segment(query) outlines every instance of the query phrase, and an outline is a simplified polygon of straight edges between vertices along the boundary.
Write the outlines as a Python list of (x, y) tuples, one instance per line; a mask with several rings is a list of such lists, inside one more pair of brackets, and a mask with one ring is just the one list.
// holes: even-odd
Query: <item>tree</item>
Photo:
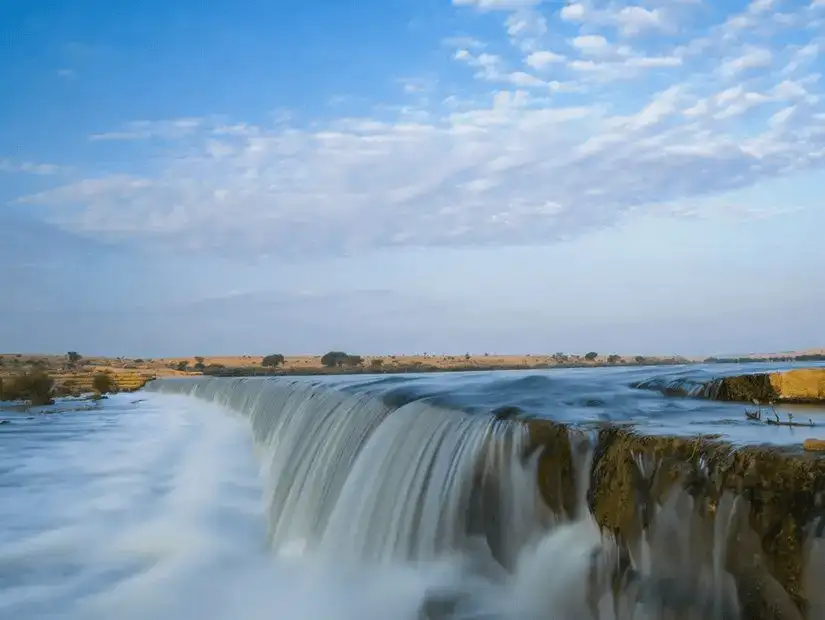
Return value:
[(322, 365), (329, 368), (340, 367), (347, 363), (350, 356), (346, 353), (341, 351), (330, 351), (321, 358)]
[(98, 372), (93, 376), (92, 385), (93, 389), (99, 394), (102, 395), (110, 393), (115, 393), (117, 389), (116, 383), (110, 374), (103, 372)]
[(276, 368), (281, 365), (284, 364), (285, 360), (284, 356), (281, 354), (272, 354), (264, 357), (261, 363), (262, 367), (269, 367)]
[(646, 358), (644, 356), (638, 355), (634, 358), (636, 362), (636, 363), (640, 364), (644, 363)]
[(364, 361), (363, 357), (359, 355), (348, 355), (345, 363), (349, 366), (353, 367), (362, 365)]
[(204, 370), (205, 366), (204, 362), (205, 358), (201, 356), (195, 356), (194, 358), (196, 363), (195, 363), (193, 367), (195, 371), (201, 372)]
[(587, 361), (593, 361), (597, 358), (598, 354), (595, 352), (591, 351), (591, 352), (586, 353), (586, 355), (584, 356)]
[(182, 371), (187, 371), (189, 363), (188, 360), (183, 360), (177, 363), (177, 370)]
[(610, 354), (607, 359), (608, 363), (612, 364), (616, 364), (617, 363), (621, 360), (621, 356), (614, 354)]
[(383, 366), (384, 360), (380, 358), (375, 358), (370, 361), (370, 367), (373, 369), (381, 369)]
[(69, 363), (73, 365), (77, 363), (82, 357), (80, 354), (75, 351), (68, 351), (67, 356)]

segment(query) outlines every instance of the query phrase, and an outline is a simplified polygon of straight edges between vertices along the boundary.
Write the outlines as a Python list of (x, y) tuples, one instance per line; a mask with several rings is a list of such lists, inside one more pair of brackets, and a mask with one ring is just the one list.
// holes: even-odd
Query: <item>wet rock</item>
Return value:
[(634, 383), (631, 387), (658, 391), (668, 396), (696, 397), (722, 401), (751, 403), (755, 401), (766, 405), (771, 402), (791, 404), (810, 404), (825, 403), (825, 368), (811, 368), (769, 373), (760, 373), (718, 378), (706, 383), (698, 383), (694, 381), (679, 379), (668, 381), (657, 379)]
[[(671, 523), (667, 534), (661, 534), (663, 554), (672, 540), (690, 530), (697, 548), (685, 550), (709, 564), (714, 553), (712, 539), (729, 531), (720, 560), (735, 580), (744, 617), (780, 619), (803, 617), (808, 604), (804, 589), (805, 543), (811, 524), (821, 517), (823, 510), (816, 499), (825, 488), (825, 458), (799, 451), (768, 447), (737, 448), (711, 437), (648, 437), (621, 427), (604, 427), (595, 439), (588, 503), (597, 523), (633, 554), (663, 506), (676, 490), (682, 503), (678, 518)], [(548, 422), (530, 421), (531, 449), (542, 449), (538, 482), (543, 496), (553, 509), (572, 514), (576, 493), (574, 453), (570, 437), (575, 431)]]

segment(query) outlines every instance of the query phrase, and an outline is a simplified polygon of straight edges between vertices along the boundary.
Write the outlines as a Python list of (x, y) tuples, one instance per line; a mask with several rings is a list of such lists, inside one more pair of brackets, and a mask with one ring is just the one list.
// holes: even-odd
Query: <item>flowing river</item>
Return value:
[[(780, 367), (719, 365), (341, 377), (158, 380), (139, 393), (115, 395), (101, 401), (67, 400), (42, 409), (0, 408), (0, 617), (9, 619), (330, 620), (588, 619), (743, 618), (733, 578), (727, 573), (720, 540), (729, 540), (739, 513), (737, 499), (725, 495), (718, 500), (707, 555), (674, 567), (675, 554), (691, 551), (689, 498), (680, 496), (656, 509), (662, 523), (674, 525), (647, 535), (629, 556), (601, 534), (587, 509), (588, 467), (594, 455), (590, 437), (606, 424), (628, 425), (650, 435), (714, 434), (735, 444), (798, 445), (825, 425), (825, 409), (795, 408), (797, 418), (811, 419), (812, 428), (767, 428), (745, 420), (742, 405), (668, 396), (629, 386), (652, 379), (701, 384), (718, 375)], [(530, 431), (518, 418), (544, 418), (580, 429), (572, 446), (577, 485), (575, 509), (563, 514), (547, 505), (536, 487), (540, 455), (529, 450)], [(823, 619), (821, 602), (814, 601), (800, 618)], [(616, 579), (615, 566), (631, 563), (636, 577)], [(818, 543), (812, 545), (811, 572), (825, 559)], [(677, 585), (664, 585), (656, 579), (667, 573)]]

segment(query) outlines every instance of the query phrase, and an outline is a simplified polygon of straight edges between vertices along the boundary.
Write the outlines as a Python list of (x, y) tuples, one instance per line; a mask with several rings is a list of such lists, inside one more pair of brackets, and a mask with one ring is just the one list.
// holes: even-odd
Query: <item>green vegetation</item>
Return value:
[(75, 351), (69, 351), (67, 354), (67, 358), (70, 365), (74, 366), (82, 359), (81, 355)]
[(262, 367), (267, 367), (276, 368), (284, 364), (285, 360), (284, 356), (281, 354), (271, 354), (264, 357), (261, 363)]
[(586, 361), (595, 361), (598, 355), (596, 352), (591, 351), (591, 352), (586, 353), (584, 357)]
[(40, 370), (33, 370), (11, 377), (0, 377), (0, 400), (13, 401), (28, 401), (34, 406), (52, 404), (52, 392), (54, 385), (54, 380), (47, 374)]
[(103, 372), (96, 372), (92, 379), (92, 387), (99, 395), (103, 395), (117, 392), (117, 385), (114, 379), (110, 374)]
[(351, 355), (341, 351), (330, 351), (321, 358), (322, 365), (328, 368), (340, 368), (345, 366), (352, 367), (357, 367), (363, 365), (363, 357), (356, 355)]
[(615, 364), (620, 362), (622, 358), (621, 357), (621, 356), (614, 354), (612, 354), (608, 356), (607, 361), (609, 364)]
[(709, 357), (704, 360), (705, 363), (735, 363), (739, 364), (743, 363), (778, 362), (798, 362), (821, 361), (825, 361), (825, 354), (801, 354), (790, 356), (752, 357), (742, 356), (744, 357)]

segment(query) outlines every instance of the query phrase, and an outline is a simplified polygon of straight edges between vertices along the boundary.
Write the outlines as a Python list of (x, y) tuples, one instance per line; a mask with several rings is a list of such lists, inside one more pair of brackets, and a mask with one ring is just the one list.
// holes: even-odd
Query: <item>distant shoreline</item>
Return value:
[(678, 356), (624, 356), (591, 352), (585, 354), (505, 355), (486, 354), (480, 355), (402, 355), (364, 356), (333, 350), (322, 356), (253, 355), (141, 359), (96, 357), (70, 352), (63, 355), (0, 354), (0, 401), (27, 400), (31, 402), (47, 402), (56, 397), (98, 393), (136, 391), (155, 378), (208, 376), (217, 377), (368, 375), (504, 371), (689, 365), (703, 363), (752, 363), (825, 361), (825, 351), (817, 349), (791, 354), (742, 356), (734, 358), (689, 358)]
[(204, 376), (221, 377), (266, 376), (311, 376), (334, 375), (377, 375), (431, 373), (482, 372), (528, 370), (603, 368), (682, 365), (700, 363), (687, 360), (658, 360), (660, 361), (615, 363), (602, 362), (586, 363), (533, 364), (467, 365), (461, 365), (442, 367), (431, 365), (393, 366), (378, 368), (360, 366), (352, 367), (329, 368), (319, 367), (302, 369), (298, 368), (290, 368), (236, 367), (227, 367), (220, 369), (206, 369), (199, 374)]

